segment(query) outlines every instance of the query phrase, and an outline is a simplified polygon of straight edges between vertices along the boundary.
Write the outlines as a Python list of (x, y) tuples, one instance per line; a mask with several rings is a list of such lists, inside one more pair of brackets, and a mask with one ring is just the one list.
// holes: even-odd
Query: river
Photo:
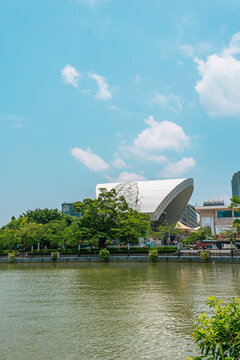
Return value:
[(92, 263), (88, 264), (0, 264), (0, 360), (38, 360), (64, 359), (68, 360), (117, 359), (152, 359), (185, 359), (190, 355), (196, 354), (191, 337), (195, 319), (202, 311), (207, 310), (206, 302), (209, 295), (228, 300), (233, 296), (240, 297), (240, 266), (236, 264), (188, 264), (160, 263), (156, 264), (142, 263)]

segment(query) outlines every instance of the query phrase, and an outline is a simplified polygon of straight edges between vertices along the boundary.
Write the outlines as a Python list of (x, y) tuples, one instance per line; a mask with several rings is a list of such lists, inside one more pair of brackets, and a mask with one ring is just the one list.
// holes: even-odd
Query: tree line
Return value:
[(144, 238), (149, 237), (151, 232), (150, 217), (131, 208), (128, 204), (123, 196), (118, 196), (115, 189), (108, 191), (105, 189), (101, 189), (98, 199), (87, 199), (74, 203), (74, 211), (80, 215), (79, 217), (67, 215), (57, 209), (43, 209), (29, 210), (21, 215), (16, 220), (13, 216), (11, 221), (0, 229), (0, 249), (18, 249), (29, 250), (33, 247), (37, 247), (43, 249), (46, 247), (55, 248), (69, 248), (76, 247), (79, 243), (83, 246), (93, 246), (103, 248), (115, 242), (119, 244), (137, 244), (140, 237)]

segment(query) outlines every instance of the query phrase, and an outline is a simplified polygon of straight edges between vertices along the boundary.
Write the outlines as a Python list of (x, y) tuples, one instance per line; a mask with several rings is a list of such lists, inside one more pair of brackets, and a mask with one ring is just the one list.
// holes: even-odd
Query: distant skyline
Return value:
[(190, 203), (202, 204), (205, 199), (223, 199), (227, 202), (231, 196), (231, 176), (240, 170), (238, 155), (239, 151), (240, 107), (240, 2), (217, 0), (196, 2), (171, 0), (167, 2), (140, 0), (127, 1), (105, 0), (42, 0), (38, 2), (27, 0), (2, 0), (0, 6), (1, 85), (0, 90), (0, 192), (1, 196), (0, 215), (0, 225), (7, 223), (12, 215), (17, 216), (29, 209), (42, 208), (60, 208), (62, 202), (80, 200), (87, 197), (94, 197), (95, 184), (116, 181), (148, 180), (193, 177), (195, 188)]

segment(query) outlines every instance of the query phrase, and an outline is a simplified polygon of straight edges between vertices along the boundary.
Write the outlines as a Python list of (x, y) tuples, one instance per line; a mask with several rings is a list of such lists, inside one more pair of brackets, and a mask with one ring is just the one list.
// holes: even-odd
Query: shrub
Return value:
[(207, 262), (209, 258), (209, 251), (207, 250), (205, 250), (201, 252), (200, 256), (203, 262)]
[(217, 300), (213, 297), (209, 297), (207, 304), (213, 312), (213, 316), (211, 317), (207, 316), (206, 313), (202, 313), (198, 318), (196, 327), (193, 333), (193, 338), (201, 352), (202, 356), (198, 357), (188, 357), (188, 359), (207, 359), (212, 360), (229, 359), (239, 359), (240, 351), (240, 338), (239, 334), (240, 324), (240, 299), (234, 297), (227, 305), (224, 301)]
[(8, 259), (9, 263), (13, 263), (15, 259), (15, 253), (14, 252), (10, 252), (8, 255)]
[(8, 255), (9, 254), (9, 250), (0, 250), (0, 255), (5, 256), (3, 255)]
[(155, 249), (153, 249), (149, 251), (149, 261), (152, 262), (157, 262), (158, 260), (158, 251)]
[(58, 252), (53, 252), (51, 255), (52, 261), (55, 262), (56, 261), (58, 256)]
[[(126, 247), (109, 247), (108, 249), (111, 254), (124, 254), (128, 253), (128, 248)], [(175, 252), (177, 251), (177, 247), (175, 246), (162, 246), (155, 249), (158, 251), (158, 253), (168, 253)], [(142, 247), (131, 247), (131, 254), (138, 253), (148, 254), (150, 249), (151, 250), (152, 250), (156, 248)]]
[(106, 262), (110, 261), (109, 260), (109, 254), (110, 254), (108, 250), (109, 249), (104, 248), (106, 249), (101, 249), (99, 252), (99, 254), (100, 258), (104, 260)]
[(162, 247), (158, 247), (157, 249), (159, 253), (167, 253), (176, 252), (177, 250), (177, 246), (160, 246)]

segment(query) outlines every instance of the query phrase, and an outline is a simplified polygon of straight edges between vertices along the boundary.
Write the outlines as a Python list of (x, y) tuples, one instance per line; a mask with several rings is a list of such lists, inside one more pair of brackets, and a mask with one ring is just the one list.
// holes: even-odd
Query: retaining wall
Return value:
[[(200, 256), (158, 256), (158, 262), (187, 262), (191, 263), (194, 262), (198, 262), (202, 263)], [(82, 256), (78, 257), (74, 256), (70, 256), (68, 257), (64, 256), (59, 258), (56, 262), (60, 262), (64, 263), (69, 262), (102, 262), (104, 261), (97, 256)], [(122, 256), (110, 256), (109, 259), (110, 262), (115, 261), (138, 262), (149, 262), (148, 256), (144, 255), (134, 255), (126, 256), (120, 255)], [(51, 258), (46, 256), (42, 257), (37, 257), (16, 257), (13, 263), (51, 263), (53, 262)], [(233, 257), (229, 256), (225, 256), (221, 255), (222, 256), (211, 256), (207, 262), (238, 263), (240, 263), (240, 257), (238, 256)], [(9, 263), (8, 257), (0, 257), (0, 263)]]

